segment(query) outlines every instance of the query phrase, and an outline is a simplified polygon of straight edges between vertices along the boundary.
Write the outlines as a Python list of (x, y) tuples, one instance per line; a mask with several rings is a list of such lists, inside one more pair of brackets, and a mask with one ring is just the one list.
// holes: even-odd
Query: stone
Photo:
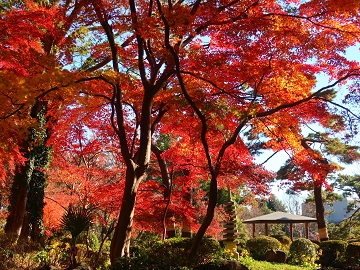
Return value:
[(269, 262), (284, 263), (285, 263), (287, 258), (287, 255), (284, 251), (280, 250), (276, 250), (270, 249), (272, 250), (268, 250), (265, 254), (265, 260)]

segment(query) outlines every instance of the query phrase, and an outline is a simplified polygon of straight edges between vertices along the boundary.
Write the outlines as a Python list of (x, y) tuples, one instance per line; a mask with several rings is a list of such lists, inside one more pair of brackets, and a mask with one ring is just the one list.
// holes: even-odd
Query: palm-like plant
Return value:
[(78, 207), (70, 205), (62, 217), (61, 221), (61, 225), (63, 229), (70, 232), (72, 237), (72, 243), (75, 244), (77, 239), (77, 238), (80, 234), (81, 233), (89, 228), (94, 217), (91, 209), (87, 209), (84, 207), (78, 206)]
[(72, 237), (71, 242), (71, 250), (70, 267), (76, 265), (76, 255), (77, 251), (76, 246), (77, 237), (84, 231), (88, 230), (94, 217), (92, 209), (88, 209), (82, 206), (74, 206), (70, 205), (62, 217), (60, 222), (63, 229), (70, 232)]

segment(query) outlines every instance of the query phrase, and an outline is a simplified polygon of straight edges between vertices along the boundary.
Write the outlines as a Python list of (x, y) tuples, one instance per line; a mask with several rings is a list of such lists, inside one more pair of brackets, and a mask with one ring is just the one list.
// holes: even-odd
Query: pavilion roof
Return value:
[(317, 220), (318, 219), (305, 216), (291, 214), (283, 212), (274, 212), (272, 213), (256, 217), (243, 221), (243, 223), (300, 223), (313, 222), (317, 222)]

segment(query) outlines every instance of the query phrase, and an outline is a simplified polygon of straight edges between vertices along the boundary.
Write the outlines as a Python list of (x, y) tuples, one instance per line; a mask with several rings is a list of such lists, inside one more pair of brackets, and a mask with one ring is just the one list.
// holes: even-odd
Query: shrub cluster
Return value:
[(344, 259), (346, 249), (347, 245), (347, 242), (340, 240), (329, 240), (320, 243), (320, 247), (322, 251), (319, 261), (323, 267), (324, 266), (340, 267)]
[(268, 250), (272, 249), (276, 250), (282, 247), (280, 241), (274, 238), (269, 236), (264, 236), (262, 235), (248, 240), (246, 245), (248, 250), (249, 250), (251, 256), (256, 260), (265, 260), (265, 255)]
[(289, 236), (283, 235), (273, 235), (270, 237), (272, 237), (278, 240), (281, 244), (281, 249), (286, 250), (284, 251), (289, 251), (290, 246), (292, 242), (292, 241)]
[(44, 265), (49, 262), (49, 258), (44, 250), (38, 244), (31, 242), (19, 240), (16, 244), (11, 242), (13, 239), (11, 235), (10, 236), (5, 234), (1, 228), (0, 231), (0, 269), (34, 269)]
[(293, 241), (290, 246), (289, 253), (289, 262), (295, 264), (314, 264), (317, 258), (316, 248), (315, 244), (308, 239), (302, 238), (300, 238)]
[(193, 267), (200, 264), (208, 263), (217, 258), (220, 253), (220, 246), (219, 242), (213, 239), (205, 238), (202, 241), (196, 257), (190, 258), (189, 253), (192, 243), (192, 238), (171, 238), (164, 241), (158, 241), (147, 246), (133, 248), (133, 251), (130, 258), (120, 258), (117, 262), (111, 269), (113, 270), (132, 269), (175, 269), (185, 269), (188, 267)]
[(345, 255), (346, 261), (349, 264), (355, 267), (359, 267), (360, 269), (360, 242), (353, 242), (349, 243), (346, 249)]
[(315, 243), (308, 239), (300, 238), (293, 241), (288, 237), (284, 235), (275, 235), (270, 237), (264, 236), (259, 236), (247, 241), (247, 248), (252, 258), (256, 260), (265, 260), (265, 255), (268, 250), (272, 249), (274, 250), (281, 249), (289, 255), (287, 263), (299, 265), (315, 265), (315, 263), (321, 263), (322, 266), (327, 267), (343, 268), (344, 265), (355, 268), (360, 266), (360, 242), (353, 242), (348, 244), (346, 241), (338, 240), (330, 240), (328, 241)]

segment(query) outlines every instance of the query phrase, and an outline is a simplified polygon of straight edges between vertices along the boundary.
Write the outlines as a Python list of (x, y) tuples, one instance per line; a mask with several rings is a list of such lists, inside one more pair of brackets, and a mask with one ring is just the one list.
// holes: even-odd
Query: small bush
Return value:
[(330, 266), (337, 267), (341, 266), (341, 261), (343, 260), (345, 253), (347, 245), (347, 242), (340, 240), (328, 240), (330, 241), (325, 241), (320, 243), (320, 247), (322, 251), (320, 258), (319, 262), (320, 261), (321, 265), (326, 266)]
[(44, 250), (40, 251), (33, 256), (33, 260), (38, 263), (39, 263), (40, 266), (47, 265), (50, 263), (50, 257), (48, 252)]
[(289, 236), (283, 235), (273, 235), (270, 237), (272, 237), (276, 239), (280, 242), (282, 247), (281, 248), (286, 251), (289, 251), (290, 246), (292, 242), (292, 241)]
[(99, 240), (95, 233), (91, 231), (83, 231), (79, 236), (76, 243), (79, 244), (83, 244), (88, 245), (89, 248), (93, 251), (98, 251), (100, 245)]
[(12, 243), (11, 240), (13, 239), (12, 235), (8, 235), (3, 232), (0, 232), (0, 269), (34, 269), (43, 265), (46, 263), (46, 253), (41, 246), (35, 243), (26, 241), (19, 240), (17, 243)]
[(293, 241), (290, 246), (289, 255), (289, 262), (293, 264), (314, 264), (317, 258), (316, 250), (316, 246), (309, 239), (301, 238), (300, 238)]
[(346, 262), (352, 265), (353, 266), (360, 266), (360, 242), (352, 242), (348, 244), (345, 254)]
[(52, 265), (55, 265), (68, 266), (70, 262), (71, 245), (72, 241), (71, 237), (67, 234), (62, 234), (62, 233), (55, 236), (51, 237), (48, 241), (46, 249), (49, 254), (50, 260)]
[(319, 240), (309, 239), (316, 247), (318, 247), (316, 246), (320, 247), (320, 243), (321, 243)]
[(248, 250), (249, 250), (250, 255), (256, 260), (265, 260), (265, 256), (266, 252), (270, 249), (274, 249), (274, 250), (278, 249), (282, 246), (281, 245), (280, 241), (272, 237), (266, 236), (258, 236), (249, 240), (248, 240), (246, 245)]
[(220, 253), (220, 246), (219, 242), (213, 239), (203, 238), (196, 258), (190, 258), (188, 253), (190, 250), (192, 243), (192, 239), (188, 238), (171, 238), (164, 241), (157, 241), (154, 243), (150, 243), (145, 247), (138, 246), (133, 248), (130, 258), (120, 258), (112, 268), (112, 270), (133, 269), (171, 269), (186, 269), (186, 267), (193, 267), (200, 264), (208, 263), (216, 259)]
[(141, 231), (136, 237), (131, 239), (133, 245), (134, 244), (143, 245), (148, 246), (155, 242), (156, 242), (162, 239), (160, 235), (158, 233), (146, 231)]
[(192, 239), (188, 238), (173, 238), (163, 241), (158, 241), (153, 247), (153, 251), (152, 256), (156, 258), (159, 263), (164, 266), (188, 266), (201, 264), (211, 262), (211, 260), (219, 254), (220, 254), (220, 246), (219, 242), (213, 239), (203, 238), (199, 249), (196, 258), (189, 258), (188, 253), (191, 247), (192, 243)]

